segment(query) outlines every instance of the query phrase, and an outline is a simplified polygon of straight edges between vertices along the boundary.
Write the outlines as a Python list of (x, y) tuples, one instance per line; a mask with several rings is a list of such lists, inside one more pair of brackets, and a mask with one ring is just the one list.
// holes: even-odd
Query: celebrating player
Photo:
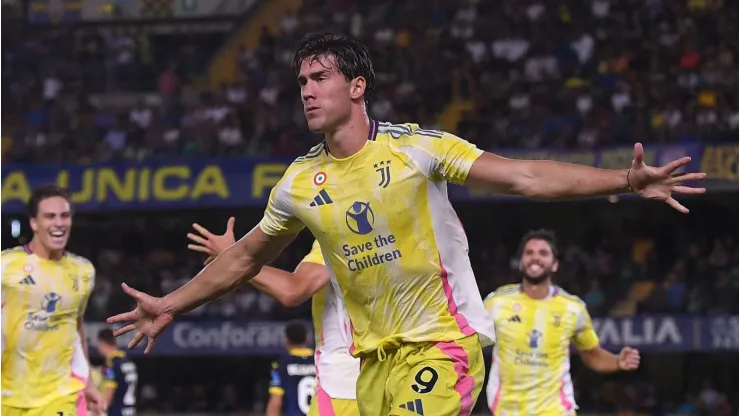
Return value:
[(285, 332), (287, 354), (282, 355), (273, 365), (271, 381), (269, 390), (270, 396), (266, 411), (266, 416), (303, 416), (308, 414), (315, 387), (315, 365), (312, 350), (307, 346), (308, 341), (306, 328), (302, 324), (294, 323), (287, 326)]
[(107, 416), (136, 416), (136, 391), (138, 379), (137, 365), (127, 358), (125, 353), (117, 348), (115, 337), (110, 329), (101, 329), (98, 334), (98, 350), (105, 359), (105, 365), (102, 384), (106, 401), (108, 403)]
[[(356, 400), (355, 386), (359, 371), (359, 360), (350, 355), (351, 336), (346, 329), (349, 327), (346, 311), (341, 300), (329, 283), (329, 272), (324, 264), (324, 260), (318, 243), (314, 242), (312, 249), (292, 274), (266, 265), (262, 271), (250, 281), (255, 287), (273, 297), (286, 307), (297, 306), (312, 297), (312, 313), (315, 336), (316, 394), (311, 403), (308, 415), (325, 416), (331, 415), (342, 416), (359, 415)], [(191, 250), (202, 252), (209, 255), (207, 263), (236, 242), (233, 229), (235, 220), (232, 216), (227, 223), (226, 232), (222, 235), (215, 235), (198, 224), (192, 225), (200, 235), (190, 233), (187, 237), (195, 243), (188, 246)]]
[(86, 405), (80, 397), (85, 397), (94, 411), (104, 410), (104, 400), (90, 379), (90, 368), (87, 356), (87, 342), (83, 316), (95, 280), (95, 269), (88, 260), (65, 251), (72, 224), (72, 212), (67, 191), (54, 185), (47, 185), (34, 190), (28, 203), (29, 222), (34, 234), (29, 244), (2, 251), (2, 328), (4, 340), (2, 354), (2, 416), (80, 415), (86, 413)]
[(640, 356), (637, 350), (626, 347), (617, 356), (601, 348), (584, 303), (577, 297), (569, 294), (552, 284), (552, 275), (558, 268), (556, 240), (553, 233), (541, 230), (527, 233), (520, 244), (520, 268), (523, 277), (522, 284), (503, 286), (486, 298), (485, 305), (495, 323), (497, 342), (494, 348), (491, 370), (486, 391), (490, 410), (495, 415), (517, 414), (534, 416), (557, 415), (575, 415), (576, 407), (570, 372), (569, 346), (572, 340), (586, 365), (593, 370), (603, 373), (634, 370), (639, 366)]
[(131, 346), (148, 337), (147, 351), (151, 350), (156, 338), (175, 317), (222, 295), (247, 282), (280, 253), (304, 227), (308, 227), (319, 242), (334, 285), (343, 300), (353, 326), (353, 355), (363, 360), (357, 384), (358, 406), (362, 415), (416, 415), (433, 408), (436, 415), (469, 415), (485, 380), (482, 348), (494, 342), (494, 329), (481, 300), (466, 251), (466, 238), (447, 196), (447, 181), (493, 192), (549, 200), (635, 192), (643, 197), (662, 200), (682, 212), (688, 210), (671, 197), (672, 193), (701, 193), (705, 190), (682, 186), (682, 182), (703, 179), (704, 173), (671, 174), (690, 162), (690, 158), (681, 158), (662, 167), (646, 166), (641, 145), (636, 145), (631, 169), (607, 170), (550, 161), (511, 160), (481, 151), (469, 142), (445, 132), (421, 129), (415, 124), (391, 124), (368, 119), (365, 107), (374, 87), (374, 73), (367, 48), (349, 37), (331, 34), (314, 34), (302, 39), (293, 60), (309, 130), (324, 133), (325, 140), (291, 164), (278, 184), (273, 188), (261, 223), (218, 257), (186, 285), (162, 298), (154, 298), (124, 285), (124, 290), (138, 302), (135, 310), (109, 318), (109, 322), (130, 322), (116, 334), (138, 329)]

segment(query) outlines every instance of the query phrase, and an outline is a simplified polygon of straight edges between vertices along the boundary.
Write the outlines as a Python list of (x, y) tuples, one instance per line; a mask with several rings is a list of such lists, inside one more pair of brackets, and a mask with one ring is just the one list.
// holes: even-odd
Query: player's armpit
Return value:
[(545, 160), (522, 160), (505, 158), (485, 151), (473, 164), (464, 185), (498, 194), (517, 195), (540, 200), (554, 200), (568, 198), (590, 197), (630, 192), (626, 177), (629, 170), (608, 170), (585, 166)]
[(263, 267), (262, 271), (254, 278), (249, 282), (259, 290), (269, 295), (277, 300), (285, 307), (294, 307), (301, 304), (312, 297), (316, 293), (329, 283), (329, 274), (325, 265), (306, 262), (301, 262), (293, 274), (282, 270), (270, 267)]

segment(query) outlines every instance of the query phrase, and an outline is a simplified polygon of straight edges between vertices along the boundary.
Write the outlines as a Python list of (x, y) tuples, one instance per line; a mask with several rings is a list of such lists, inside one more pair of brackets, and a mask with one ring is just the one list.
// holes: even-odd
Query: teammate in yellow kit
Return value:
[(138, 328), (132, 346), (148, 337), (147, 352), (151, 350), (157, 336), (179, 315), (233, 290), (259, 273), (263, 266), (271, 261), (307, 226), (320, 244), (334, 286), (346, 306), (353, 332), (352, 354), (363, 361), (357, 385), (358, 406), (362, 415), (417, 415), (432, 411), (437, 415), (469, 415), (485, 380), (481, 348), (494, 342), (494, 328), (483, 306), (466, 252), (467, 240), (447, 196), (447, 182), (479, 188), (485, 191), (549, 200), (634, 192), (646, 198), (662, 200), (683, 213), (688, 211), (670, 196), (674, 193), (701, 193), (705, 190), (681, 186), (681, 182), (703, 179), (705, 174), (689, 173), (672, 177), (673, 172), (691, 161), (685, 157), (661, 167), (646, 166), (641, 145), (635, 145), (635, 157), (630, 169), (607, 170), (550, 161), (511, 160), (481, 151), (469, 142), (446, 132), (420, 129), (416, 124), (393, 124), (369, 120), (365, 108), (374, 87), (374, 73), (367, 48), (347, 36), (315, 33), (301, 40), (293, 60), (309, 130), (324, 133), (324, 141), (294, 161), (271, 193), (263, 219), (258, 226), (213, 261), (189, 283), (163, 298), (154, 298), (124, 285), (124, 290), (138, 302), (136, 310), (109, 318), (109, 323), (130, 322), (117, 331), (119, 335)]
[(577, 297), (552, 284), (552, 274), (558, 270), (557, 248), (554, 234), (548, 231), (532, 231), (524, 236), (520, 245), (520, 268), (523, 278), (521, 284), (503, 286), (486, 298), (485, 305), (495, 323), (497, 343), (494, 349), (489, 379), (486, 393), (490, 410), (496, 416), (518, 415), (539, 416), (552, 416), (575, 415), (576, 407), (570, 372), (570, 346), (572, 341), (586, 366), (601, 373), (635, 370), (639, 366), (640, 356), (637, 350), (625, 346), (617, 356), (601, 348), (584, 303)]
[[(310, 405), (309, 416), (354, 416), (359, 414), (356, 398), (356, 383), (359, 373), (359, 360), (350, 355), (351, 335), (348, 330), (349, 323), (346, 311), (329, 280), (329, 272), (324, 263), (324, 258), (318, 243), (314, 242), (311, 251), (301, 261), (293, 273), (265, 266), (261, 272), (250, 281), (253, 286), (275, 298), (286, 307), (296, 306), (311, 298), (313, 323), (315, 336), (315, 366), (316, 390)], [(215, 235), (198, 224), (192, 224), (198, 235), (190, 233), (186, 236), (195, 243), (187, 245), (189, 249), (208, 254), (207, 263), (235, 243), (234, 228), (235, 219), (231, 217), (227, 222), (226, 231), (223, 235)]]
[(78, 393), (83, 390), (89, 405), (96, 411), (104, 409), (104, 401), (90, 377), (90, 367), (87, 358), (87, 342), (83, 316), (95, 280), (95, 269), (88, 260), (65, 251), (72, 224), (72, 212), (67, 191), (53, 185), (47, 185), (34, 191), (28, 203), (29, 222), (34, 234), (29, 244), (2, 251), (2, 327), (4, 339), (2, 354), (2, 415), (9, 416), (81, 415), (87, 411)]

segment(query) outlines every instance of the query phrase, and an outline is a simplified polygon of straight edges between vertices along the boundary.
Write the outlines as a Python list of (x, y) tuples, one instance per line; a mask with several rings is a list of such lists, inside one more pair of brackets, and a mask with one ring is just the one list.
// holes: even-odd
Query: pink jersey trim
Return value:
[(467, 374), (469, 370), (469, 364), (467, 352), (461, 346), (454, 342), (441, 342), (436, 344), (436, 347), (440, 349), (444, 354), (451, 358), (454, 363), (454, 369), (458, 377), (454, 387), (456, 392), (460, 393), (461, 401), (461, 406), (460, 415), (469, 415), (474, 404), (472, 393), (475, 387), (475, 383), (474, 378)]
[(568, 400), (565, 390), (565, 381), (561, 380), (560, 396), (561, 404), (568, 413), (569, 414), (572, 412), (573, 408), (573, 403)]
[[(356, 349), (355, 347), (354, 336), (352, 336), (353, 340), (349, 347), (349, 351), (351, 355), (354, 355), (354, 353)], [(354, 328), (352, 323), (350, 321), (350, 328), (351, 334), (354, 335)]]
[[(491, 413), (495, 416), (495, 412), (498, 406), (499, 400), (500, 402), (500, 398), (502, 387), (502, 385), (499, 371), (497, 368), (497, 374), (496, 374), (499, 380), (499, 383), (492, 402), (490, 409)], [(492, 366), (494, 365), (493, 361), (496, 358), (492, 358)]]
[(79, 391), (78, 394), (76, 416), (87, 416), (87, 404), (85, 396), (84, 391)]
[(319, 385), (316, 394), (316, 398), (318, 402), (318, 410), (319, 416), (335, 416), (331, 398), (325, 390)]
[(448, 280), (448, 273), (442, 262), (440, 253), (438, 253), (440, 260), (440, 266), (442, 283), (444, 292), (447, 299), (448, 307), (450, 313), (455, 319), (460, 330), (465, 336), (469, 336), (475, 334), (475, 330), (470, 326), (466, 318), (458, 312), (458, 308), (453, 296), (451, 287)]

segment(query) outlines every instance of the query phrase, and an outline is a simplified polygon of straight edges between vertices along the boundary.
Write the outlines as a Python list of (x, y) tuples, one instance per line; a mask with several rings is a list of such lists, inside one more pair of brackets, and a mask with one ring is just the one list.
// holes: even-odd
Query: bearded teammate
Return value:
[(640, 356), (637, 350), (626, 347), (617, 356), (601, 348), (584, 303), (577, 297), (552, 284), (552, 275), (558, 268), (556, 240), (552, 232), (541, 230), (530, 232), (524, 236), (519, 246), (520, 268), (523, 278), (521, 284), (503, 286), (487, 297), (485, 301), (486, 308), (494, 320), (498, 342), (494, 348), (491, 368), (486, 393), (490, 410), (495, 416), (516, 415), (543, 416), (574, 415), (577, 408), (574, 398), (573, 386), (570, 375), (570, 357), (569, 348), (572, 340), (586, 366), (600, 373), (635, 370), (639, 366)]
[[(324, 264), (324, 260), (318, 243), (314, 242), (310, 253), (306, 255), (293, 273), (266, 266), (250, 283), (258, 289), (273, 297), (286, 307), (296, 306), (311, 298), (312, 302), (312, 313), (315, 338), (316, 391), (310, 405), (309, 416), (353, 416), (359, 414), (356, 399), (356, 381), (359, 374), (359, 360), (350, 355), (351, 337), (348, 317), (342, 302), (329, 283), (329, 272)], [(192, 250), (209, 254), (208, 262), (235, 243), (234, 228), (235, 219), (231, 217), (227, 222), (226, 231), (223, 235), (215, 235), (197, 223), (192, 225), (200, 235), (190, 233), (187, 237), (195, 243), (187, 246)]]
[(54, 185), (48, 185), (34, 190), (28, 203), (29, 222), (34, 234), (29, 244), (2, 251), (2, 327), (4, 340), (2, 354), (2, 415), (7, 416), (85, 415), (86, 411), (85, 397), (94, 411), (100, 411), (105, 408), (104, 400), (93, 383), (88, 383), (90, 368), (87, 356), (87, 341), (83, 317), (87, 302), (94, 285), (95, 269), (88, 260), (65, 251), (72, 224), (72, 212), (67, 191)]
[(493, 192), (546, 200), (574, 198), (633, 192), (647, 198), (662, 200), (683, 213), (689, 211), (671, 197), (671, 193), (701, 193), (705, 190), (678, 185), (682, 182), (703, 179), (704, 173), (670, 174), (691, 161), (684, 157), (659, 168), (645, 165), (643, 147), (636, 145), (631, 169), (609, 170), (550, 161), (511, 160), (478, 150), (473, 144), (446, 132), (420, 129), (417, 124), (393, 124), (369, 120), (365, 108), (374, 86), (374, 75), (368, 49), (350, 37), (331, 34), (311, 34), (301, 41), (293, 60), (309, 129), (324, 134), (326, 140), (292, 163), (271, 193), (264, 217), (258, 226), (213, 261), (189, 283), (163, 298), (155, 298), (124, 285), (124, 290), (137, 301), (137, 309), (109, 318), (109, 323), (130, 322), (116, 334), (138, 329), (131, 346), (148, 337), (147, 352), (157, 337), (177, 316), (233, 290), (259, 273), (307, 226), (320, 244), (334, 286), (345, 305), (352, 324), (353, 339), (352, 354), (363, 361), (357, 383), (358, 406), (362, 415), (418, 415), (431, 408), (438, 415), (469, 415), (485, 380), (481, 348), (494, 342), (494, 329), (480, 297), (465, 248), (467, 241), (447, 196), (447, 181)]

